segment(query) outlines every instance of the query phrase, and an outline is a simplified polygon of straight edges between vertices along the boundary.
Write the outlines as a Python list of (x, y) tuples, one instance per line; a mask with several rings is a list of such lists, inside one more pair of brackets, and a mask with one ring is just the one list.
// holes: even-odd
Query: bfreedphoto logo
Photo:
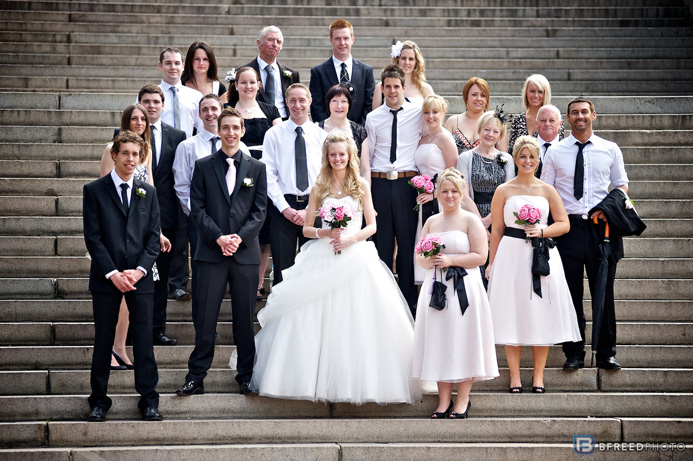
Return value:
[(574, 453), (581, 455), (586, 455), (594, 453), (595, 449), (595, 438), (590, 435), (573, 435), (573, 449)]

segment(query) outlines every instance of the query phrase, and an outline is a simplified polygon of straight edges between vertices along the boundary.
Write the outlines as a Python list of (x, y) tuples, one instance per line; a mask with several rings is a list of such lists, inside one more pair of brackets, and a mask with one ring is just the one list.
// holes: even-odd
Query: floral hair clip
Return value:
[(507, 123), (507, 115), (503, 113), (503, 108), (504, 104), (500, 104), (502, 105), (500, 107), (496, 106), (496, 108), (494, 112), (494, 116), (500, 120), (503, 124)]
[(399, 57), (403, 48), (403, 44), (401, 41), (397, 41), (396, 44), (391, 45), (391, 58), (395, 58)]
[(236, 81), (236, 69), (234, 68), (230, 69), (232, 70), (227, 71), (227, 73), (224, 79), (225, 82), (228, 83), (232, 83)]

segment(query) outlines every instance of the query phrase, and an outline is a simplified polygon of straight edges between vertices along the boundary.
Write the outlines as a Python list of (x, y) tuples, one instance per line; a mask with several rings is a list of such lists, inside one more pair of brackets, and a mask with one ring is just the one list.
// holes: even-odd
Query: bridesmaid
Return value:
[[(241, 139), (247, 146), (252, 156), (257, 159), (261, 159), (264, 138), (267, 131), (273, 126), (278, 124), (282, 121), (278, 109), (272, 104), (257, 101), (256, 96), (261, 83), (256, 70), (250, 67), (241, 67), (236, 72), (236, 78), (231, 91), (237, 94), (232, 100), (237, 100), (235, 107), (242, 115), (244, 119), (245, 133)], [(270, 222), (268, 214), (259, 234), (261, 257), (261, 262), (259, 266), (259, 285), (257, 289), (257, 300), (261, 300), (266, 293), (263, 286), (264, 276), (268, 264), (270, 253), (269, 241), (270, 235)]]
[[(488, 295), (492, 313), (495, 342), (504, 345), (510, 376), (510, 393), (522, 393), (520, 370), (521, 346), (526, 345), (532, 346), (534, 365), (532, 388), (533, 393), (544, 393), (544, 371), (550, 345), (570, 341), (579, 341), (580, 333), (572, 300), (565, 277), (560, 255), (556, 248), (548, 249), (550, 274), (539, 278), (540, 286), (539, 291), (533, 284), (532, 265), (534, 246), (539, 238), (547, 249), (545, 239), (558, 237), (568, 232), (570, 225), (562, 200), (555, 188), (534, 177), (539, 164), (540, 146), (534, 137), (522, 136), (515, 142), (513, 158), (518, 169), (517, 177), (498, 187), (492, 201), (493, 220), (489, 264), (487, 271), (489, 278)], [(528, 204), (541, 211), (540, 223), (534, 225), (518, 225), (514, 214)], [(547, 227), (549, 212), (554, 222)], [(532, 243), (527, 242), (526, 238), (532, 238)]]
[[(488, 249), (483, 227), (476, 215), (461, 209), (462, 198), (465, 186), (462, 176), (455, 168), (447, 168), (438, 178), (438, 196), (443, 211), (429, 219), (424, 226), (423, 235), (435, 234), (441, 238), (445, 246), (441, 254), (427, 258), (417, 254), (416, 263), (428, 270), (419, 297), (415, 324), (414, 341), (413, 378), (420, 380), (437, 382), (439, 398), (438, 406), (430, 418), (437, 419), (449, 417), (455, 419), (466, 419), (471, 405), (469, 397), (473, 381), (492, 379), (499, 376), (489, 307), (480, 272), (476, 268), (485, 261)], [(459, 274), (458, 283), (453, 283), (455, 276), (445, 281), (446, 306), (440, 311), (429, 306), (431, 297), (429, 290), (434, 281), (434, 275), (439, 280), (444, 277), (442, 269), (447, 269), (447, 274)], [(453, 404), (452, 391), (457, 382), (457, 400)], [(468, 306), (460, 302), (463, 298), (461, 293), (467, 296)]]
[[(512, 156), (514, 143), (519, 137), (531, 134), (532, 136), (537, 137), (538, 131), (537, 117), (539, 109), (545, 105), (551, 104), (551, 90), (549, 82), (542, 74), (533, 74), (527, 78), (523, 86), (522, 92), (523, 104), (525, 111), (513, 118), (508, 141), (508, 153)], [(559, 133), (559, 139), (564, 139), (564, 131), (562, 123)]]
[(444, 126), (447, 130), (451, 132), (456, 143), (459, 155), (463, 152), (471, 149), (479, 145), (480, 141), (477, 125), (480, 118), (490, 107), (490, 91), (488, 83), (484, 79), (477, 77), (473, 77), (468, 80), (464, 86), (462, 94), (465, 107), (465, 113), (449, 117)]
[(223, 104), (227, 101), (227, 90), (224, 84), (219, 80), (215, 55), (211, 46), (207, 42), (201, 41), (195, 41), (188, 49), (181, 78), (181, 82), (185, 85), (200, 92), (202, 95), (213, 94), (220, 97)]
[[(392, 58), (392, 63), (400, 66), (403, 70), (405, 74), (405, 98), (414, 104), (418, 104), (423, 102), (425, 98), (434, 93), (431, 85), (426, 82), (425, 71), (425, 62), (422, 54), (418, 46), (415, 42), (408, 40), (402, 43), (398, 41), (392, 48), (391, 54)], [(382, 81), (376, 85), (373, 97), (372, 108), (375, 109), (383, 104), (383, 98)]]

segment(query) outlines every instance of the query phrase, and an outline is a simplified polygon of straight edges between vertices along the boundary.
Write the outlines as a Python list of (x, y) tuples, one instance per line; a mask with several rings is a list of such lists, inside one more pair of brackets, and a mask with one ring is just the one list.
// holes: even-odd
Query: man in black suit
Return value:
[[(277, 27), (272, 25), (266, 27), (261, 30), (256, 41), (260, 56), (241, 67), (250, 67), (256, 70), (261, 78), (262, 87), (258, 89), (256, 100), (275, 105), (278, 109), (282, 117), (285, 121), (288, 116), (288, 111), (285, 105), (284, 99), (286, 91), (291, 84), (300, 82), (299, 72), (292, 68), (281, 64), (275, 60), (283, 47), (283, 36), (281, 30)], [(236, 94), (230, 102), (233, 106), (237, 101)], [(268, 83), (268, 70), (274, 78)]]
[(151, 271), (159, 253), (160, 212), (155, 188), (132, 177), (134, 170), (139, 161), (140, 153), (144, 148), (144, 141), (133, 132), (125, 131), (116, 135), (111, 152), (115, 167), (111, 173), (83, 187), (83, 225), (85, 242), (91, 258), (89, 289), (92, 293), (95, 334), (91, 373), (91, 394), (88, 399), (91, 410), (87, 421), (104, 421), (112, 402), (107, 395), (111, 352), (121, 300), (124, 296), (128, 307), (134, 354), (135, 388), (141, 396), (138, 406), (145, 420), (163, 420), (158, 410), (159, 396), (155, 389), (158, 382), (158, 371), (153, 352), (152, 332), (152, 317), (154, 284)]
[(245, 132), (243, 118), (236, 109), (225, 109), (217, 119), (222, 148), (214, 154), (197, 161), (193, 175), (190, 195), (191, 211), (199, 236), (195, 254), (198, 302), (195, 347), (189, 359), (186, 383), (177, 391), (178, 395), (204, 394), (203, 381), (214, 357), (214, 339), (220, 307), (228, 283), (232, 299), (233, 333), (238, 355), (236, 380), (239, 384), (241, 394), (248, 394), (255, 352), (253, 320), (260, 254), (258, 234), (264, 220), (267, 202), (267, 182), (264, 164), (239, 150), (239, 142)]
[(160, 117), (164, 107), (164, 96), (162, 90), (157, 85), (146, 85), (139, 91), (138, 100), (146, 109), (150, 118), (153, 178), (157, 193), (161, 217), (161, 232), (171, 241), (172, 251), (160, 252), (157, 262), (159, 280), (155, 282), (153, 329), (154, 343), (158, 345), (176, 345), (178, 340), (167, 337), (165, 333), (169, 278), (174, 259), (176, 263), (177, 271), (172, 277), (176, 275), (185, 281), (185, 274), (181, 274), (187, 266), (187, 256), (184, 245), (178, 239), (181, 232), (185, 233), (184, 222), (174, 187), (174, 180), (172, 168), (177, 147), (187, 137), (184, 132), (162, 122)]
[(312, 121), (318, 122), (328, 118), (325, 96), (331, 87), (338, 84), (343, 84), (348, 87), (352, 98), (352, 104), (348, 116), (349, 120), (363, 125), (371, 108), (375, 82), (372, 67), (351, 57), (351, 48), (354, 42), (353, 27), (346, 19), (338, 19), (330, 24), (330, 40), (333, 50), (333, 56), (323, 63), (311, 69), (310, 90), (313, 96), (313, 100), (310, 108)]

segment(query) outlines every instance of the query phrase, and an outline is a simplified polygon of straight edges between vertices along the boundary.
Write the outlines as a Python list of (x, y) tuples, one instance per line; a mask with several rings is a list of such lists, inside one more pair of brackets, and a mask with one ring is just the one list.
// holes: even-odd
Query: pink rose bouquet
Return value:
[[(518, 212), (513, 212), (513, 215), (517, 218), (515, 223), (519, 225), (532, 225), (541, 223), (542, 214), (539, 209), (529, 204), (524, 204)], [(525, 239), (528, 241), (530, 239)]]
[[(330, 229), (342, 228), (346, 227), (348, 223), (352, 218), (353, 214), (351, 208), (345, 205), (339, 206), (334, 206), (324, 205), (319, 210), (319, 214), (322, 221), (329, 225)], [(341, 254), (340, 250), (334, 254)]]
[[(431, 177), (427, 175), (422, 174), (412, 177), (409, 184), (416, 189), (419, 194), (424, 193), (431, 193), (434, 191), (435, 187)], [(414, 206), (414, 211), (418, 211), (421, 206), (417, 203), (415, 207)]]
[(425, 236), (416, 244), (415, 249), (416, 253), (421, 255), (427, 257), (438, 255), (445, 246), (439, 236), (434, 234), (429, 234)]

